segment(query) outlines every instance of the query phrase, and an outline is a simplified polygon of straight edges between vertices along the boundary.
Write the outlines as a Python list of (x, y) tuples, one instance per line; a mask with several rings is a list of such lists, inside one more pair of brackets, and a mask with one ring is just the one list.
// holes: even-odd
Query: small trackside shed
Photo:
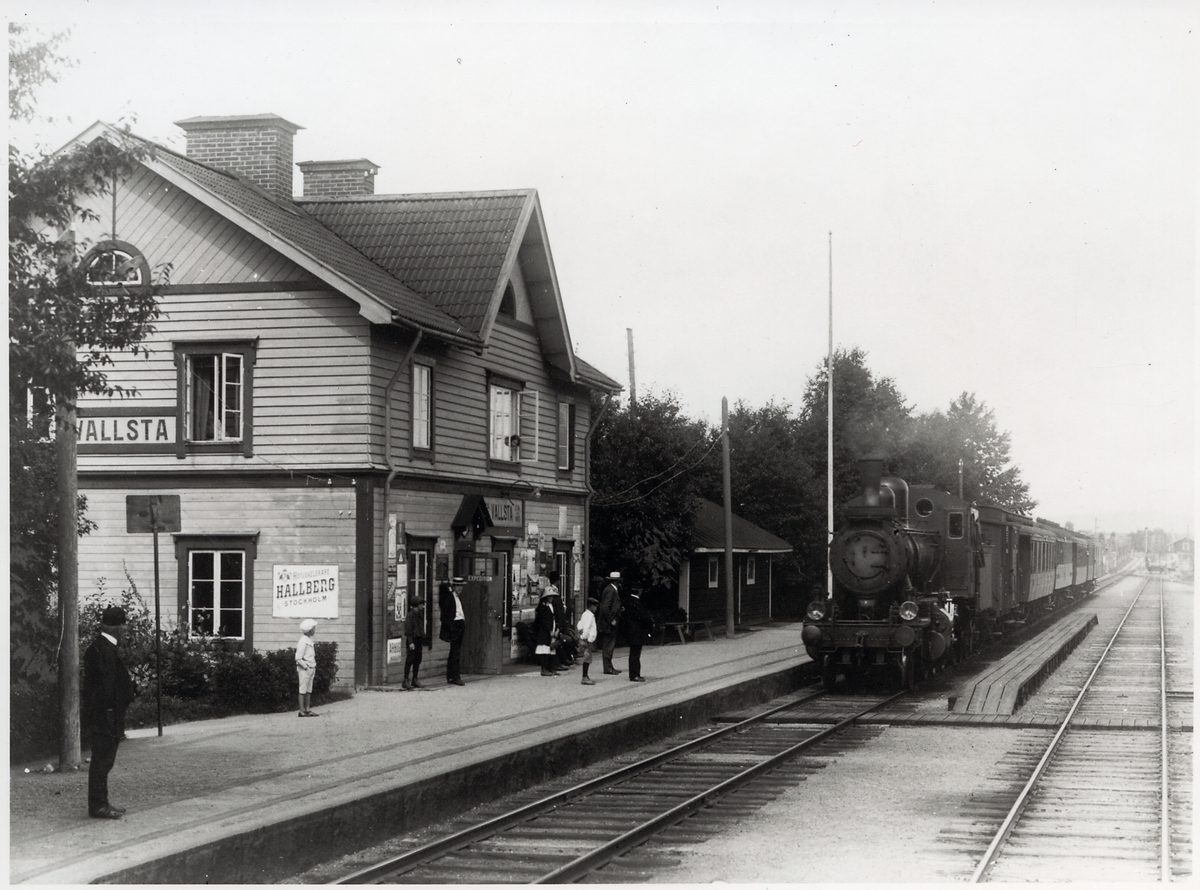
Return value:
[[(691, 552), (682, 567), (679, 588), (679, 605), (693, 621), (709, 620), (722, 624), (726, 619), (725, 546), (724, 508), (706, 499), (701, 499), (694, 526)], [(794, 550), (786, 541), (734, 514), (732, 518), (735, 598), (735, 619), (738, 624), (766, 623), (773, 618), (775, 558)]]

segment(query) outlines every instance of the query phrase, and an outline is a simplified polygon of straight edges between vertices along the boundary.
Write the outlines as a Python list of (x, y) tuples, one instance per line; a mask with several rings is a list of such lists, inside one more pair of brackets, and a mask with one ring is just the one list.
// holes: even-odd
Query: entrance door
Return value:
[(462, 657), (462, 670), (466, 673), (483, 673), (498, 674), (501, 669), (501, 642), (504, 614), (504, 595), (508, 566), (507, 553), (488, 554), (460, 553), (457, 558), (458, 572), (467, 579), (462, 596), (466, 620)]

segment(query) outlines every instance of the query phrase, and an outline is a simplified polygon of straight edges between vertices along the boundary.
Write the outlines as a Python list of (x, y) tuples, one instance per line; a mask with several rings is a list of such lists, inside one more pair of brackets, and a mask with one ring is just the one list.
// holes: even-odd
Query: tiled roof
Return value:
[(372, 196), (332, 199), (299, 199), (299, 205), (347, 242), (438, 307), (458, 319), (474, 334), (481, 331), (509, 250), (518, 234), (517, 226), (534, 194), (533, 189), (511, 191)]
[(608, 391), (614, 393), (621, 391), (623, 387), (617, 382), (576, 355), (575, 360), (578, 377), (583, 384), (594, 388)]
[[(725, 543), (724, 508), (702, 497), (697, 513), (693, 531), (692, 546), (693, 551), (712, 550), (724, 550)], [(733, 549), (740, 552), (750, 551), (773, 552), (791, 552), (794, 548), (782, 539), (734, 514), (732, 518)]]
[(261, 190), (230, 174), (194, 161), (160, 146), (155, 146), (155, 159), (183, 175), (335, 273), (361, 288), (395, 311), (400, 320), (461, 342), (481, 344), (477, 332), (468, 330), (462, 322), (443, 311), (402, 283), (330, 230), (317, 219), (290, 202), (277, 200)]

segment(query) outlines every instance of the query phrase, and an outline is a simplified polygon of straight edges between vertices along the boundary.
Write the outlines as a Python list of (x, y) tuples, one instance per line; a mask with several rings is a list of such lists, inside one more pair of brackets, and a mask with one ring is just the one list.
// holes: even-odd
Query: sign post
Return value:
[(176, 495), (128, 495), (127, 500), (127, 533), (142, 533), (151, 532), (153, 536), (155, 625), (156, 708), (158, 737), (163, 735), (161, 704), (161, 629), (159, 554), (158, 532), (177, 532), (181, 531), (180, 512), (180, 497)]

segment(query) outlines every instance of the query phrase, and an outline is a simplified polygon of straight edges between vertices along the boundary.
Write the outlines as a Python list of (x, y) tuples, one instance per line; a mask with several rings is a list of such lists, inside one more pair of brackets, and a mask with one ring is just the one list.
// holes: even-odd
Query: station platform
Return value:
[[(805, 682), (810, 668), (797, 623), (742, 629), (735, 635), (671, 646), (649, 646), (643, 652), (644, 683), (630, 683), (627, 672), (604, 676), (598, 654), (590, 670), (595, 686), (581, 686), (579, 666), (552, 678), (541, 677), (538, 668), (525, 665), (498, 675), (464, 677), (466, 686), (447, 686), (443, 677), (424, 676), (425, 690), (367, 690), (320, 708), (317, 719), (299, 719), (296, 711), (197, 722), (128, 732), (109, 780), (111, 802), (128, 811), (122, 820), (97, 820), (87, 816), (87, 771), (46, 773), (16, 768), (10, 774), (9, 859), (10, 883), (262, 883), (294, 875), (325, 859), (355, 850), (708, 720), (720, 712), (787, 693)], [(614, 665), (625, 672), (628, 650), (618, 648)]]

